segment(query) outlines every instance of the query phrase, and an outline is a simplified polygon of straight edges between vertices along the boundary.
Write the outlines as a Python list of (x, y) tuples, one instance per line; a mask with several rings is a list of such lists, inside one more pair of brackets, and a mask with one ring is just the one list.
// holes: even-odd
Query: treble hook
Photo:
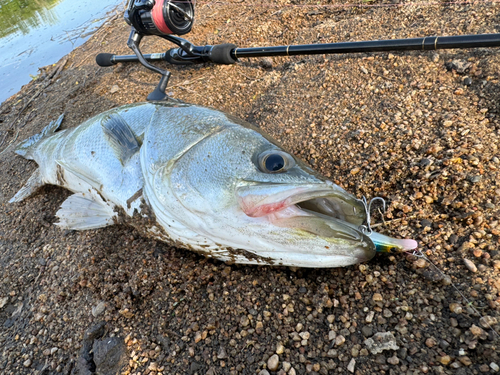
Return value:
[(362, 202), (362, 203), (364, 207), (366, 215), (366, 225), (362, 225), (359, 227), (362, 233), (370, 237), (373, 232), (370, 225), (371, 225), (371, 211), (373, 202), (379, 200), (382, 202), (383, 213), (387, 212), (386, 211), (386, 203), (384, 199), (380, 197), (376, 197), (371, 199), (369, 203), (368, 204), (366, 198), (364, 195), (360, 201)]

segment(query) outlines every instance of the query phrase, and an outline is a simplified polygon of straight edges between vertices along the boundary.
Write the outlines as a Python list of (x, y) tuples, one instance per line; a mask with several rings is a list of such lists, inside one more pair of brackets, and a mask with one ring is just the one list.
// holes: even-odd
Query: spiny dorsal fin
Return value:
[(40, 133), (36, 134), (21, 142), (17, 147), (15, 151), (18, 155), (22, 156), (27, 159), (33, 159), (33, 153), (37, 146), (40, 141), (51, 136), (60, 126), (64, 118), (64, 114), (61, 114), (58, 119), (49, 123)]
[(14, 197), (9, 200), (9, 203), (13, 203), (20, 202), (38, 190), (44, 183), (42, 180), (41, 175), (38, 168), (30, 177), (23, 187), (18, 191)]
[(139, 142), (130, 128), (123, 118), (116, 114), (111, 114), (113, 115), (107, 116), (103, 119), (101, 124), (105, 135), (115, 154), (120, 161), (122, 165), (125, 165), (132, 155), (134, 155), (140, 148)]
[(114, 206), (106, 202), (96, 193), (92, 191), (91, 193), (76, 193), (65, 200), (56, 214), (60, 221), (55, 224), (63, 228), (74, 230), (82, 230), (95, 229), (115, 224), (113, 219), (117, 214), (113, 211)]

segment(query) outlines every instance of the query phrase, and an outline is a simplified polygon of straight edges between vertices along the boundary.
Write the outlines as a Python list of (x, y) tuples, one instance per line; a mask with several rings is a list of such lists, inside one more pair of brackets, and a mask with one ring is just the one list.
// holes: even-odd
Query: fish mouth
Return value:
[[(320, 184), (287, 185), (283, 184), (251, 184), (237, 188), (237, 196), (241, 209), (247, 216), (267, 219), (273, 226), (291, 229), (293, 234), (300, 236), (309, 236), (313, 242), (324, 241), (321, 252), (327, 255), (338, 252), (343, 248), (341, 255), (355, 259), (357, 263), (371, 259), (375, 254), (375, 246), (371, 240), (357, 228), (365, 221), (366, 215), (363, 203), (336, 185), (328, 181)], [(316, 250), (310, 249), (311, 253)]]
[(353, 243), (363, 243), (362, 247), (371, 249), (356, 255), (364, 260), (370, 260), (375, 252), (395, 253), (411, 251), (417, 247), (417, 242), (413, 240), (404, 240), (393, 238), (374, 232), (367, 235), (361, 226), (367, 222), (367, 205), (330, 181), (326, 181), (320, 184), (289, 185), (285, 184), (258, 184), (242, 186), (237, 189), (238, 201), (243, 212), (249, 217), (266, 217), (272, 225), (283, 227), (295, 228), (326, 239), (333, 239)]
[(320, 214), (358, 226), (363, 224), (366, 219), (366, 211), (363, 202), (357, 199), (338, 186), (329, 181), (319, 184), (308, 184), (291, 186), (286, 184), (264, 184), (248, 185), (237, 188), (237, 196), (241, 209), (249, 217), (262, 217), (266, 216), (273, 222), (298, 216), (308, 216)]

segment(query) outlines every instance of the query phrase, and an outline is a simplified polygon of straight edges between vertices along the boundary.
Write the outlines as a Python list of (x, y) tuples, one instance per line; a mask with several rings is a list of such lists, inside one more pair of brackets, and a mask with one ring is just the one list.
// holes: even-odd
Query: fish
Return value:
[(72, 192), (56, 213), (59, 227), (71, 230), (90, 230), (117, 224), (132, 225), (143, 235), (229, 263), (319, 268), (343, 267), (370, 260), (378, 252), (404, 252), (417, 248), (417, 241), (392, 238), (372, 231), (369, 225), (369, 211), (365, 200), (357, 198), (315, 171), (305, 163), (282, 148), (276, 141), (252, 124), (220, 111), (171, 99), (167, 101), (130, 104), (109, 110), (89, 119), (76, 127), (58, 131), (64, 116), (52, 122), (39, 133), (20, 143), (15, 150), (17, 154), (38, 164), (38, 168), (9, 203), (21, 202), (46, 184), (58, 185)]

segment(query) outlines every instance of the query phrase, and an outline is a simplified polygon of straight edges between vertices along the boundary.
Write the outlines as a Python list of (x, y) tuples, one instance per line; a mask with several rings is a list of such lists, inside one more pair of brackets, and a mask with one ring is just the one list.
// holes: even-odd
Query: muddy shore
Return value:
[[(115, 226), (86, 232), (64, 231), (53, 225), (56, 211), (70, 192), (49, 185), (23, 203), (7, 204), (36, 168), (35, 164), (13, 154), (13, 145), (34, 134), (65, 112), (64, 128), (74, 127), (91, 116), (120, 105), (143, 101), (156, 85), (158, 77), (137, 64), (101, 68), (93, 62), (99, 52), (130, 54), (125, 44), (130, 30), (120, 17), (114, 17), (86, 43), (53, 66), (43, 68), (38, 78), (0, 106), (0, 374), (67, 374), (121, 371), (126, 374), (374, 374), (478, 374), (499, 372), (500, 294), (500, 104), (500, 55), (497, 49), (489, 49), (309, 56), (285, 58), (246, 59), (229, 66), (171, 67), (170, 95), (184, 101), (217, 108), (256, 124), (316, 169), (358, 197), (384, 197), (388, 204), (385, 226), (377, 215), (377, 230), (395, 237), (414, 238), (440, 272), (423, 259), (408, 255), (378, 255), (368, 263), (345, 268), (316, 270), (228, 265), (145, 238), (129, 227)], [(230, 1), (221, 3), (198, 3), (196, 24), (188, 39), (199, 45), (229, 42), (245, 47), (497, 32), (500, 20), (498, 3), (422, 5), (363, 3), (377, 6), (297, 6), (281, 0), (265, 6)], [(172, 47), (159, 39), (145, 38), (142, 49), (146, 53), (163, 51)]]

